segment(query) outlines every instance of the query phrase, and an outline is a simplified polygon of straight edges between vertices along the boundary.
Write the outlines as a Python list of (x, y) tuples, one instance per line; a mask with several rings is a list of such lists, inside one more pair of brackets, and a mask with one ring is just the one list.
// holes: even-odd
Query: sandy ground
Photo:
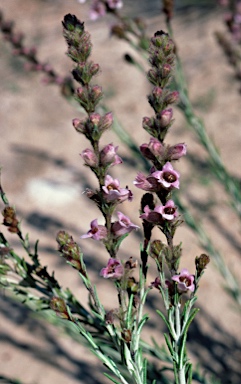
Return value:
[[(71, 124), (72, 117), (82, 117), (76, 106), (65, 101), (56, 86), (46, 86), (40, 83), (43, 75), (24, 71), (22, 60), (12, 56), (10, 46), (1, 40), (0, 45), (2, 59), (0, 68), (1, 88), (0, 116), (2, 181), (10, 202), (14, 204), (22, 220), (22, 231), (30, 233), (31, 244), (40, 237), (40, 252), (43, 265), (48, 265), (50, 271), (55, 269), (57, 277), (63, 286), (71, 288), (79, 298), (86, 297), (83, 287), (75, 271), (65, 265), (56, 252), (55, 236), (59, 229), (67, 229), (77, 240), (89, 227), (89, 222), (100, 214), (82, 193), (87, 186), (94, 186), (95, 180), (83, 166), (79, 153), (88, 146), (84, 138), (76, 134)], [(190, 89), (190, 94), (197, 111), (205, 120), (207, 129), (219, 149), (226, 167), (236, 177), (241, 177), (239, 150), (241, 142), (240, 101), (239, 87), (214, 37), (214, 30), (224, 30), (221, 13), (188, 13), (174, 20), (174, 31)], [(76, 342), (68, 338), (8, 296), (6, 291), (0, 295), (1, 307), (0, 315), (1, 325), (0, 374), (20, 379), (24, 384), (82, 383), (89, 384), (109, 382), (100, 375), (101, 366), (90, 353)], [(201, 222), (230, 267), (238, 274), (240, 270), (240, 224), (230, 207), (222, 186), (215, 181), (207, 165), (205, 152), (199, 145), (195, 135), (187, 126), (179, 111), (175, 111), (176, 121), (168, 139), (170, 143), (186, 142), (189, 150), (187, 157), (178, 164), (178, 169), (184, 174), (180, 195), (184, 203), (189, 206), (196, 219)], [(202, 309), (190, 330), (189, 348), (192, 359), (200, 364), (203, 370), (218, 377), (222, 384), (240, 384), (240, 347), (241, 341), (240, 316), (223, 287), (223, 281), (212, 262), (201, 283), (198, 306)], [(94, 45), (93, 59), (101, 65), (102, 72), (97, 81), (103, 87), (106, 95), (105, 102), (139, 145), (149, 140), (147, 134), (141, 130), (142, 117), (150, 115), (151, 111), (146, 100), (150, 88), (143, 75), (122, 61), (123, 54), (131, 51), (127, 44), (109, 38), (108, 28), (105, 21), (94, 23), (86, 21), (87, 28), (91, 33)], [(38, 45), (41, 60), (49, 62), (63, 75), (71, 71), (72, 65), (64, 54), (66, 49), (62, 34), (61, 21), (66, 13), (75, 13), (79, 18), (87, 19), (87, 6), (81, 6), (73, 0), (0, 0), (0, 6), (6, 17), (15, 19), (17, 29), (25, 31), (27, 44)], [(94, 283), (101, 287), (100, 295), (108, 309), (116, 306), (111, 295), (110, 282), (104, 284), (99, 277), (99, 271), (106, 263), (106, 255), (97, 244), (90, 240), (80, 241)], [(127, 165), (116, 167), (112, 174), (121, 179), (124, 185), (131, 185), (139, 166), (114, 133), (108, 133), (104, 138), (104, 144), (113, 142), (120, 146), (120, 154), (126, 161)], [(183, 259), (181, 265), (194, 270), (194, 257), (203, 251), (196, 237), (188, 227), (184, 225), (178, 231), (176, 241), (183, 241)], [(139, 225), (138, 210), (141, 191), (136, 190), (133, 204), (125, 203), (120, 209)], [(121, 248), (121, 258), (126, 259), (130, 256), (139, 257), (131, 250), (139, 248), (139, 237), (134, 235), (127, 239)], [(162, 340), (163, 325), (154, 315), (144, 334), (148, 340), (152, 335)], [(150, 34), (165, 27), (163, 18), (158, 16), (158, 7), (155, 15), (147, 19)], [(160, 298), (154, 291), (148, 305), (153, 314), (153, 306), (158, 306)], [(14, 236), (8, 235), (12, 245), (23, 254)], [(150, 263), (150, 282), (156, 276), (155, 265)]]

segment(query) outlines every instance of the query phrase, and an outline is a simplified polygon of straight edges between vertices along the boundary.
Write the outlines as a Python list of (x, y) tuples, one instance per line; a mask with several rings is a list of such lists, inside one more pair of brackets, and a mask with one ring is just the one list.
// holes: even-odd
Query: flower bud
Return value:
[(195, 263), (197, 272), (197, 276), (199, 277), (210, 261), (210, 257), (209, 256), (205, 254), (201, 254), (201, 255), (196, 257), (195, 259)]
[(158, 123), (161, 128), (164, 128), (168, 126), (171, 122), (173, 114), (173, 112), (172, 108), (168, 108), (170, 109), (165, 109), (159, 114), (158, 115), (158, 119), (159, 117)]
[(96, 113), (94, 113), (90, 115), (89, 119), (91, 123), (95, 126), (98, 126), (100, 122), (101, 118), (100, 114)]
[(99, 72), (100, 68), (99, 64), (91, 63), (89, 70), (92, 77), (93, 76), (95, 75)]
[(177, 160), (183, 156), (186, 155), (187, 149), (187, 147), (185, 143), (179, 143), (181, 144), (177, 144), (169, 148), (168, 151), (167, 156), (170, 161), (173, 160)]
[(93, 168), (97, 166), (98, 164), (98, 160), (96, 155), (92, 150), (87, 148), (83, 152), (82, 150), (81, 156), (85, 162), (85, 166), (86, 165), (90, 167), (94, 167)]
[(86, 122), (85, 120), (81, 120), (77, 118), (76, 118), (72, 120), (72, 123), (77, 132), (85, 134), (86, 132)]
[(15, 208), (8, 206), (4, 208), (4, 209), (2, 212), (3, 218), (4, 216), (3, 225), (4, 225), (8, 227), (9, 232), (14, 233), (19, 233), (19, 227), (18, 229), (19, 223), (19, 222), (16, 216)]
[(165, 101), (166, 104), (172, 104), (177, 102), (179, 98), (179, 93), (178, 91), (174, 91), (172, 92), (171, 92), (166, 96), (164, 101)]
[(111, 27), (110, 34), (117, 37), (121, 39), (125, 39), (126, 35), (125, 28), (123, 25), (119, 24), (116, 24)]
[(110, 165), (114, 166), (115, 165), (122, 163), (122, 159), (118, 156), (116, 152), (117, 152), (118, 146), (116, 147), (115, 148), (113, 144), (108, 144), (101, 150), (100, 154), (100, 158), (101, 164), (105, 166)]
[(156, 86), (156, 87), (153, 88), (152, 93), (152, 94), (156, 99), (160, 99), (160, 98), (162, 95), (163, 91), (161, 87)]
[(162, 70), (162, 77), (165, 78), (169, 76), (172, 70), (172, 69), (171, 65), (166, 63), (166, 64), (163, 65)]
[(109, 129), (111, 126), (113, 122), (113, 117), (112, 112), (109, 112), (105, 114), (101, 119), (99, 126), (100, 131), (103, 132)]
[(154, 159), (155, 161), (155, 157), (150, 149), (148, 144), (143, 144), (140, 146), (140, 150), (143, 156), (148, 159), (153, 161)]
[(165, 246), (160, 240), (156, 240), (152, 241), (150, 248), (150, 256), (155, 259), (159, 259), (160, 255), (162, 251)]
[(66, 319), (71, 320), (69, 315), (68, 312), (66, 305), (63, 299), (58, 297), (53, 297), (50, 302), (50, 308), (55, 312), (57, 316), (63, 319)]

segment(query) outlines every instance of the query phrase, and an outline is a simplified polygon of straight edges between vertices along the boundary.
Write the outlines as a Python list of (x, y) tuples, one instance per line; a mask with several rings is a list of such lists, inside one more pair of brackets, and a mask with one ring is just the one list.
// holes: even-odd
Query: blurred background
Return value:
[[(103, 282), (99, 276), (99, 270), (106, 264), (107, 256), (102, 248), (92, 240), (78, 240), (88, 230), (90, 221), (100, 216), (95, 206), (89, 202), (83, 193), (87, 186), (95, 189), (96, 183), (88, 169), (82, 166), (82, 160), (79, 155), (88, 145), (84, 137), (76, 133), (71, 122), (74, 117), (83, 118), (83, 113), (75, 104), (64, 99), (57, 85), (47, 85), (43, 74), (27, 70), (23, 59), (13, 55), (9, 43), (1, 37), (0, 43), (1, 55), (0, 78), (1, 95), (0, 112), (2, 184), (11, 204), (15, 204), (18, 215), (22, 220), (22, 230), (29, 233), (31, 245), (40, 238), (39, 250), (43, 265), (48, 265), (49, 271), (55, 270), (57, 278), (62, 286), (71, 288), (78, 298), (86, 302), (86, 293), (77, 273), (66, 264), (57, 253), (56, 234), (60, 229), (67, 230), (82, 247), (93, 282), (100, 287), (100, 295), (107, 309), (115, 308), (116, 303), (111, 294), (111, 282)], [(92, 59), (100, 64), (102, 71), (95, 81), (102, 86), (105, 94), (104, 102), (138, 145), (149, 142), (149, 137), (141, 127), (142, 118), (153, 114), (146, 99), (150, 86), (144, 75), (124, 61), (123, 56), (127, 53), (138, 56), (126, 43), (110, 36), (110, 29), (115, 20), (109, 16), (92, 23), (89, 19), (89, 1), (83, 5), (74, 0), (0, 0), (0, 6), (5, 18), (15, 22), (16, 30), (25, 33), (25, 45), (37, 47), (39, 60), (49, 63), (62, 76), (70, 75), (72, 64), (65, 54), (66, 48), (62, 33), (61, 21), (66, 13), (72, 13), (85, 22), (86, 28), (91, 34), (93, 45)], [(240, 159), (241, 129), (239, 84), (213, 34), (217, 31), (226, 31), (223, 20), (224, 12), (214, 1), (180, 1), (176, 1), (176, 11), (173, 21), (174, 35), (189, 87), (190, 97), (197, 114), (204, 119), (208, 133), (215, 143), (227, 168), (235, 178), (241, 179)], [(0, 338), (1, 342), (0, 359), (0, 375), (17, 379), (26, 384), (81, 383), (90, 384), (110, 382), (101, 375), (103, 368), (91, 353), (18, 302), (3, 289), (0, 293)], [(208, 167), (206, 154), (193, 131), (189, 127), (179, 110), (175, 108), (174, 116), (176, 120), (166, 141), (171, 144), (186, 142), (189, 154), (176, 165), (183, 176), (179, 197), (205, 229), (231, 269), (240, 275), (240, 223), (231, 208), (223, 188), (215, 180)], [(231, 298), (224, 290), (224, 281), (211, 262), (201, 282), (198, 305), (201, 310), (190, 329), (188, 344), (190, 355), (194, 363), (199, 363), (202, 371), (215, 376), (224, 384), (239, 384), (241, 375), (240, 368), (240, 350), (241, 338), (240, 313)], [(125, 202), (120, 208), (122, 212), (128, 214), (135, 224), (140, 225), (139, 214), (139, 203), (142, 193), (132, 186), (139, 164), (128, 149), (112, 131), (103, 136), (103, 144), (114, 143), (119, 146), (119, 154), (125, 161), (125, 165), (117, 166), (110, 173), (121, 180), (121, 185), (127, 185), (133, 190), (135, 198), (133, 203)], [(124, 0), (123, 14), (144, 18), (150, 36), (158, 30), (166, 28), (161, 1)], [(183, 224), (177, 232), (176, 241), (183, 242), (183, 257), (181, 265), (194, 272), (194, 257), (204, 252), (197, 237), (187, 225)], [(158, 291), (151, 291), (147, 310), (151, 312), (151, 318), (145, 330), (145, 337), (148, 341), (154, 336), (161, 343), (164, 326), (153, 309), (162, 306)], [(141, 235), (137, 232), (124, 241), (120, 250), (120, 257), (125, 260), (132, 256), (137, 259)], [(23, 256), (23, 251), (14, 235), (7, 234), (11, 245)], [(154, 262), (150, 260), (150, 283), (157, 275)]]

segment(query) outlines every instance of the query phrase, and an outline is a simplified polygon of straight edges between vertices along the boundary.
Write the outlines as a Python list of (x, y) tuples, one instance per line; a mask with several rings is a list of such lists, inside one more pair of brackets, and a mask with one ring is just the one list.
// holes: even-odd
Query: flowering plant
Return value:
[[(180, 244), (174, 244), (174, 235), (183, 220), (172, 197), (174, 190), (179, 189), (181, 176), (172, 164), (186, 154), (186, 144), (182, 143), (171, 145), (166, 144), (165, 138), (173, 123), (173, 109), (169, 106), (178, 101), (178, 92), (168, 89), (174, 70), (175, 62), (174, 43), (166, 32), (158, 31), (151, 39), (149, 49), (149, 60), (151, 67), (147, 75), (153, 88), (147, 99), (154, 111), (154, 117), (143, 117), (143, 127), (151, 136), (149, 144), (141, 144), (140, 149), (143, 156), (152, 162), (149, 175), (139, 172), (134, 181), (134, 185), (145, 192), (141, 201), (140, 218), (142, 219), (143, 237), (140, 254), (122, 261), (119, 256), (119, 249), (122, 242), (133, 230), (138, 230), (138, 226), (119, 210), (119, 205), (125, 202), (130, 204), (133, 199), (133, 193), (128, 186), (121, 188), (121, 182), (110, 175), (112, 167), (121, 164), (122, 160), (117, 153), (118, 148), (112, 143), (102, 146), (101, 141), (103, 133), (111, 128), (113, 119), (110, 111), (101, 116), (97, 109), (104, 92), (99, 85), (92, 85), (92, 80), (100, 71), (99, 65), (89, 60), (92, 48), (90, 36), (83, 23), (73, 15), (67, 14), (63, 21), (63, 32), (68, 48), (68, 55), (75, 65), (71, 75), (80, 84), (75, 93), (76, 100), (86, 113), (86, 118), (73, 118), (73, 127), (89, 141), (91, 148), (86, 148), (81, 155), (85, 164), (96, 176), (98, 183), (98, 189), (86, 191), (86, 196), (96, 204), (104, 219), (104, 224), (98, 224), (99, 217), (90, 221), (90, 229), (80, 238), (93, 240), (103, 243), (108, 255), (107, 265), (99, 271), (100, 276), (111, 281), (118, 300), (118, 307), (107, 312), (99, 300), (97, 289), (93, 285), (89, 276), (80, 247), (66, 231), (60, 231), (57, 235), (60, 255), (74, 268), (78, 271), (90, 295), (91, 309), (88, 313), (69, 291), (62, 290), (56, 279), (48, 273), (46, 268), (41, 265), (37, 252), (37, 244), (34, 254), (30, 251), (28, 239), (23, 236), (15, 209), (10, 205), (2, 188), (1, 195), (6, 207), (3, 211), (4, 225), (8, 227), (10, 232), (17, 234), (21, 240), (31, 259), (32, 263), (21, 261), (11, 248), (3, 235), (1, 235), (1, 245), (4, 257), (2, 283), (8, 286), (8, 273), (22, 264), (18, 272), (26, 284), (38, 291), (42, 283), (41, 291), (44, 295), (41, 301), (42, 308), (51, 308), (58, 317), (75, 325), (80, 333), (86, 340), (94, 353), (105, 365), (112, 375), (106, 374), (112, 382), (125, 384), (131, 382), (141, 384), (158, 382), (159, 377), (153, 377), (145, 352), (147, 348), (141, 337), (143, 328), (148, 320), (148, 315), (143, 313), (147, 296), (153, 287), (157, 288), (163, 300), (165, 311), (157, 311), (167, 328), (168, 333), (164, 335), (169, 352), (169, 362), (172, 362), (173, 379), (176, 384), (192, 383), (192, 365), (189, 360), (186, 349), (186, 340), (189, 327), (198, 310), (194, 306), (200, 279), (209, 261), (209, 257), (203, 254), (195, 259), (196, 270), (191, 275), (185, 267), (179, 273), (179, 264), (182, 252)], [(107, 352), (85, 325), (95, 326), (104, 336), (111, 348), (116, 352), (113, 356)], [(154, 282), (148, 284), (149, 258), (154, 258), (157, 268), (157, 276)], [(152, 232), (156, 226), (164, 236), (165, 241), (152, 239)], [(114, 9), (112, 2), (106, 2), (105, 6)], [(113, 219), (117, 208), (118, 220)], [(133, 275), (139, 269), (138, 277)]]
[[(83, 23), (72, 15), (67, 15), (63, 21), (64, 31), (68, 46), (68, 53), (75, 66), (71, 77), (61, 78), (49, 65), (40, 63), (36, 57), (36, 50), (24, 49), (21, 36), (14, 36), (11, 26), (0, 20), (1, 28), (17, 52), (28, 61), (30, 69), (44, 72), (46, 82), (58, 84), (66, 97), (74, 96), (82, 109), (86, 111), (86, 117), (72, 119), (74, 128), (90, 142), (89, 148), (84, 149), (81, 154), (85, 167), (95, 175), (98, 186), (86, 190), (85, 197), (94, 202), (100, 213), (90, 218), (90, 227), (80, 233), (80, 243), (86, 242), (107, 249), (107, 260), (94, 270), (95, 277), (106, 281), (118, 303), (115, 307), (111, 301), (107, 308), (100, 301), (101, 288), (95, 287), (86, 265), (87, 258), (76, 241), (66, 231), (60, 231), (57, 236), (59, 255), (78, 272), (89, 294), (90, 301), (88, 310), (68, 289), (63, 289), (55, 277), (40, 262), (37, 241), (33, 250), (29, 243), (28, 236), (24, 236), (15, 208), (10, 205), (1, 186), (1, 194), (5, 207), (3, 211), (3, 223), (11, 233), (18, 236), (29, 257), (28, 261), (16, 252), (1, 232), (1, 284), (17, 293), (22, 300), (47, 313), (55, 313), (63, 326), (72, 325), (86, 340), (91, 349), (110, 371), (107, 375), (113, 382), (148, 382), (183, 383), (195, 380), (201, 383), (211, 383), (208, 379), (197, 375), (197, 371), (191, 365), (186, 348), (189, 326), (197, 311), (194, 307), (200, 279), (210, 258), (203, 254), (195, 260), (196, 269), (179, 268), (179, 263), (182, 253), (181, 244), (176, 244), (176, 231), (185, 219), (197, 232), (205, 249), (209, 249), (236, 301), (240, 303), (240, 294), (235, 281), (220, 262), (218, 255), (198, 222), (194, 222), (190, 214), (183, 215), (183, 209), (178, 197), (178, 190), (183, 190), (182, 158), (188, 150), (185, 143), (167, 145), (166, 136), (173, 124), (173, 104), (179, 101), (179, 105), (197, 128), (198, 133), (218, 165), (217, 177), (222, 181), (226, 171), (212, 145), (211, 141), (203, 134), (201, 121), (192, 116), (185, 89), (180, 88), (178, 81), (171, 83), (175, 70), (174, 66), (177, 58), (177, 71), (180, 64), (176, 54), (175, 45), (169, 35), (160, 31), (149, 41), (141, 29), (141, 23), (137, 20), (130, 26), (123, 17), (121, 25), (112, 27), (112, 33), (128, 41), (131, 27), (137, 28), (140, 39), (139, 49), (148, 49), (150, 68), (148, 78), (153, 87), (147, 99), (154, 111), (153, 117), (143, 117), (143, 127), (150, 136), (149, 142), (140, 145), (139, 170), (132, 186), (115, 177), (115, 166), (124, 163), (118, 154), (118, 148), (114, 143), (102, 144), (103, 134), (113, 127), (112, 113), (99, 107), (102, 99), (102, 88), (92, 81), (100, 71), (99, 66), (89, 60), (92, 45)], [(152, 314), (142, 315), (147, 308), (146, 301), (155, 295), (159, 297), (158, 312), (167, 330), (166, 336), (167, 352), (154, 341), (154, 347), (145, 341), (144, 331)], [(125, 255), (121, 248), (122, 243), (129, 234), (140, 234), (138, 215), (141, 220), (144, 233), (140, 255), (133, 248)], [(91, 11), (95, 10), (98, 18), (108, 12), (117, 17), (121, 2), (92, 1)], [(240, 215), (240, 194), (235, 187), (236, 181), (230, 177), (224, 187), (235, 196), (233, 207)], [(144, 191), (139, 214), (133, 219), (123, 213), (126, 206), (127, 213), (132, 208), (136, 200), (136, 192)], [(150, 278), (150, 264), (156, 262), (156, 279)], [(155, 369), (150, 355), (160, 359)], [(142, 170), (140, 165), (149, 162), (149, 169)], [(74, 90), (74, 81), (79, 82), (79, 87)], [(9, 278), (18, 275), (17, 283)], [(157, 241), (152, 239), (160, 230)], [(166, 13), (169, 19), (171, 14), (166, 8)], [(182, 263), (185, 267), (185, 258)]]

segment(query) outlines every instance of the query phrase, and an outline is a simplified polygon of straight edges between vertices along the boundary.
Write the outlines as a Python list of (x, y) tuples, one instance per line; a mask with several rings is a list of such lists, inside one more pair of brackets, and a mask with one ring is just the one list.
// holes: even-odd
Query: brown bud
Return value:
[(201, 254), (201, 255), (196, 257), (195, 259), (195, 263), (197, 272), (197, 275), (200, 276), (203, 271), (206, 267), (210, 261), (210, 257), (209, 256), (205, 254)]
[(159, 240), (153, 240), (150, 247), (150, 256), (155, 259), (159, 259), (160, 256), (165, 247), (166, 247), (164, 243), (163, 243)]
[(122, 334), (123, 339), (126, 343), (130, 343), (131, 339), (132, 339), (132, 335), (131, 330), (127, 329), (123, 329)]
[(126, 268), (124, 269), (131, 269), (129, 270), (134, 269), (137, 267), (137, 260), (133, 260), (133, 258), (131, 255), (128, 260), (126, 262), (124, 267)]
[(10, 228), (7, 229), (12, 233), (19, 233), (19, 229), (18, 227), (19, 223), (16, 217), (16, 213), (13, 207), (8, 206), (4, 208), (4, 209), (2, 212), (3, 218), (4, 216), (3, 225), (4, 225)]
[(70, 316), (69, 316), (67, 308), (65, 303), (63, 299), (62, 298), (54, 297), (53, 297), (50, 302), (50, 307), (54, 312), (55, 310), (56, 315), (61, 318), (70, 320)]

